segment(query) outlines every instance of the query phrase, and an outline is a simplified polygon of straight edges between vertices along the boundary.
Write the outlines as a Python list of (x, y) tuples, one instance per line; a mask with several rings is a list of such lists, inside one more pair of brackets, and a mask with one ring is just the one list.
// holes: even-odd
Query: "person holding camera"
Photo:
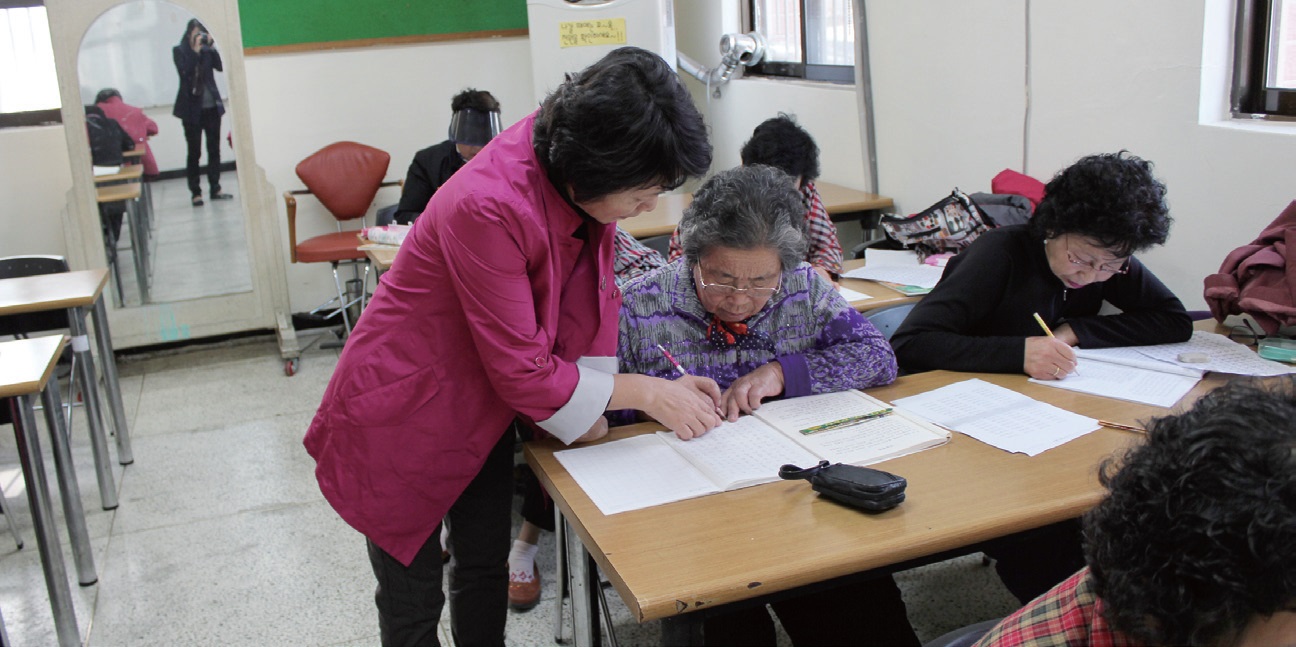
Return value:
[(211, 199), (216, 200), (232, 199), (232, 195), (220, 191), (220, 123), (225, 110), (214, 76), (215, 71), (223, 71), (222, 61), (214, 40), (200, 21), (191, 19), (179, 44), (173, 47), (173, 59), (179, 78), (179, 87), (172, 114), (182, 121), (187, 147), (187, 177), (194, 207), (204, 205), (201, 188), (199, 163), (203, 138), (207, 146), (207, 174)]

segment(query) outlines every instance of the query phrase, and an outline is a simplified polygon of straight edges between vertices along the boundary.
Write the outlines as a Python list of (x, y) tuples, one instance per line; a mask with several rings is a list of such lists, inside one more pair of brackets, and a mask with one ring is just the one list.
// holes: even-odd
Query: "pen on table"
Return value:
[(832, 430), (852, 426), (856, 424), (879, 418), (884, 417), (893, 413), (893, 408), (889, 407), (866, 414), (851, 417), (814, 426), (800, 430), (800, 434), (807, 435), (822, 431)]
[[(1056, 339), (1055, 335), (1037, 312), (1032, 314), (1036, 321), (1046, 334), (1048, 337)], [(1071, 371), (1079, 377), (1078, 368)]]
[(1098, 420), (1098, 424), (1103, 427), (1139, 433), (1146, 434), (1146, 430), (1140, 427), (1111, 422), (1110, 421)]
[(682, 376), (690, 375), (688, 373), (679, 363), (661, 344), (657, 344), (658, 348), (679, 373)]

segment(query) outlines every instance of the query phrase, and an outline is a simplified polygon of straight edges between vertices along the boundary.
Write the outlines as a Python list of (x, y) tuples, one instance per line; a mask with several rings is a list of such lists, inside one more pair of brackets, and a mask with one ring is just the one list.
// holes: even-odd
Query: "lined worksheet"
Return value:
[[(1168, 408), (1176, 403), (1202, 379), (1200, 374), (1187, 375), (1142, 368), (1077, 357), (1077, 370), (1059, 380), (1029, 380), (1041, 385)], [(1166, 365), (1173, 370), (1179, 368), (1172, 365)]]
[(723, 491), (710, 481), (681, 455), (653, 434), (647, 434), (608, 443), (555, 452), (555, 456), (602, 512), (607, 515), (648, 507)]
[(1033, 456), (1098, 429), (1097, 421), (1036, 400), (1012, 390), (977, 379), (969, 379), (917, 395), (895, 400), (893, 404), (907, 412), (1004, 450)]

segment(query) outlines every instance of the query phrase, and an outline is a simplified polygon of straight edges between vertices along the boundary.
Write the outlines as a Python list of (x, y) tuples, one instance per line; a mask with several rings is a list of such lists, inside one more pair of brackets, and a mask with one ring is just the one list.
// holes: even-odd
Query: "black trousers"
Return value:
[[(796, 647), (842, 645), (902, 645), (906, 647), (918, 647), (920, 643), (907, 618), (905, 605), (898, 587), (890, 575), (852, 583), (775, 602), (770, 604)], [(707, 646), (729, 646), (776, 645), (776, 634), (773, 621), (764, 605), (711, 616), (703, 621), (703, 638)]]
[[(506, 619), (508, 582), (507, 561), (511, 544), (512, 464), (514, 437), (511, 428), (504, 432), (488, 456), (481, 470), (451, 507), (444, 522), (450, 525), (450, 549), (456, 560), (449, 587), (451, 631), (457, 647), (503, 646)], [(368, 553), (377, 581), (376, 599), (382, 644), (387, 647), (404, 646), (438, 646), (437, 625), (446, 600), (442, 590), (443, 569), (438, 526), (407, 568), (372, 542), (368, 542)]]
[(199, 123), (182, 122), (187, 146), (187, 162), (186, 167), (189, 190), (193, 196), (201, 196), (200, 171), (200, 158), (202, 141), (205, 135), (208, 156), (207, 173), (211, 195), (219, 194), (220, 190), (221, 159), (220, 144), (220, 134), (221, 114), (217, 108), (202, 109)]
[(996, 560), (996, 571), (1007, 588), (1024, 605), (1066, 579), (1085, 566), (1082, 544), (1081, 522), (1077, 519), (1071, 519), (1035, 529), (1018, 533), (994, 540), (982, 548), (985, 554)]

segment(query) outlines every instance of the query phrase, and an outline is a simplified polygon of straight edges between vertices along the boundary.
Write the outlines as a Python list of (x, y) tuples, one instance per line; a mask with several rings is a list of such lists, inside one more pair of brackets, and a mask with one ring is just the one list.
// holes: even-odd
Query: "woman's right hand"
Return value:
[(1070, 345), (1058, 339), (1044, 336), (1032, 336), (1025, 339), (1025, 349), (1024, 372), (1033, 378), (1043, 380), (1061, 380), (1074, 371), (1077, 363), (1074, 351)]
[(717, 384), (710, 378), (694, 376), (683, 376), (674, 381), (661, 379), (654, 386), (650, 405), (643, 410), (672, 431), (682, 440), (688, 440), (702, 435), (722, 422), (719, 410), (721, 393)]

